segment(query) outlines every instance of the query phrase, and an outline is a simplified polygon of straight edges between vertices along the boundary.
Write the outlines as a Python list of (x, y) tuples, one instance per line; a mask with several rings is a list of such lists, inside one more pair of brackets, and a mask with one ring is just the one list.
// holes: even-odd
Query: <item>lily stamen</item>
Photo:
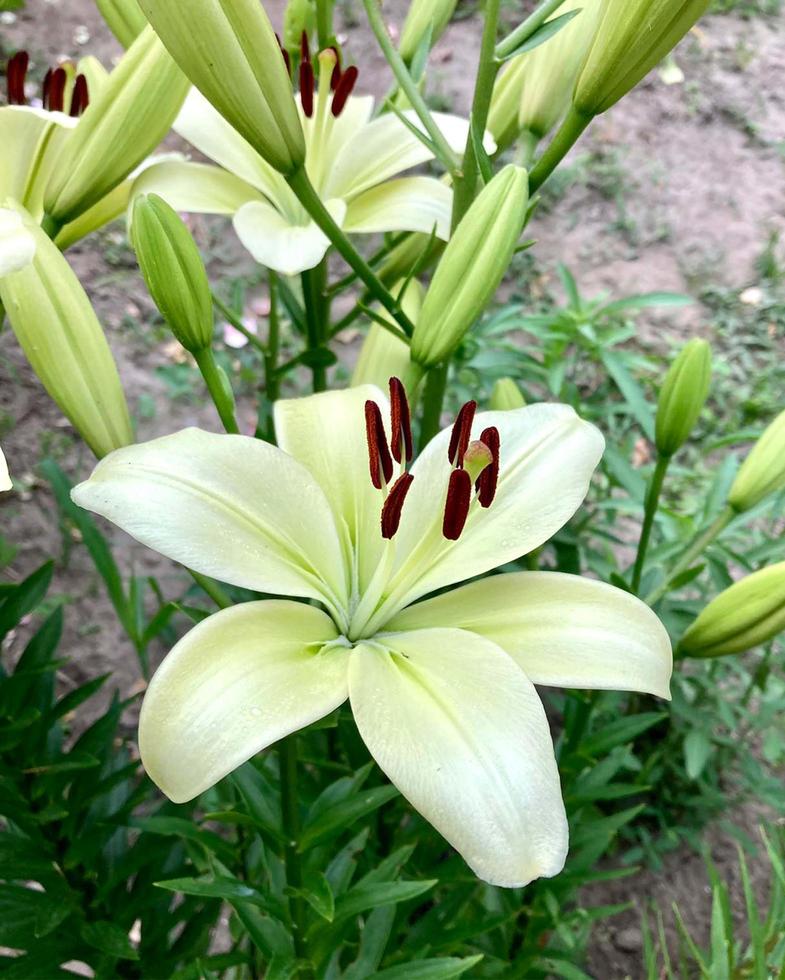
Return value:
[(365, 412), (366, 432), (369, 456), (370, 476), (375, 489), (382, 489), (383, 485), (389, 483), (393, 475), (393, 461), (388, 446), (381, 411), (375, 401), (369, 400), (365, 402)]
[(491, 451), (492, 461), (481, 473), (477, 479), (475, 485), (479, 501), (482, 507), (486, 508), (490, 506), (495, 496), (498, 482), (499, 472), (500, 437), (498, 429), (494, 427), (490, 427), (483, 430), (479, 440)]
[(50, 69), (44, 79), (43, 94), (43, 102), (44, 108), (50, 111), (57, 111), (62, 112), (64, 108), (65, 90), (67, 78), (65, 70), (61, 67), (54, 70)]
[(451, 474), (449, 481), (443, 521), (443, 535), (446, 539), (455, 541), (459, 539), (467, 519), (471, 502), (472, 481), (468, 471), (461, 469), (454, 469)]
[(405, 500), (414, 478), (410, 473), (405, 472), (399, 476), (391, 488), (382, 508), (381, 523), (382, 537), (386, 539), (392, 539), (398, 530)]
[(399, 378), (392, 377), (389, 381), (391, 408), (391, 450), (394, 459), (399, 463), (405, 458), (406, 462), (410, 462), (413, 456), (413, 445), (410, 410), (405, 389)]
[(476, 402), (472, 400), (463, 405), (459, 412), (453, 427), (448, 452), (448, 457), (451, 464), (461, 467), (463, 463), (463, 459), (469, 444), (472, 425), (477, 406)]
[(313, 117), (314, 105), (314, 100), (315, 80), (313, 67), (311, 61), (304, 59), (301, 63), (299, 68), (300, 98), (304, 114), (309, 118)]
[(337, 46), (332, 46), (328, 49), (334, 51), (336, 62), (331, 75), (330, 84), (330, 89), (334, 92), (340, 80), (342, 72), (340, 51)]
[(19, 51), (9, 59), (6, 69), (8, 101), (9, 105), (26, 105), (24, 86), (29, 64), (29, 54), (25, 51)]
[(341, 113), (354, 87), (358, 77), (358, 69), (354, 66), (350, 66), (341, 74), (334, 91), (331, 112), (333, 116), (337, 118)]
[(78, 117), (85, 111), (89, 104), (89, 93), (86, 77), (80, 74), (76, 78), (72, 95), (69, 115), (74, 118)]

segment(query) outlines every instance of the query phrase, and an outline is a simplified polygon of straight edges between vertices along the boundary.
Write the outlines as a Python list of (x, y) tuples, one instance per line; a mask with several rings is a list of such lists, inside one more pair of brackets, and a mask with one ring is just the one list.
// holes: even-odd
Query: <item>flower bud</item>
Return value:
[(71, 133), (45, 192), (44, 207), (51, 220), (60, 226), (72, 221), (116, 187), (139, 165), (167, 134), (187, 93), (188, 83), (150, 27), (147, 27), (127, 51), (96, 98), (88, 107)]
[(411, 0), (401, 33), (399, 51), (405, 61), (410, 62), (414, 56), (430, 28), (430, 47), (434, 45), (446, 28), (455, 10), (458, 0)]
[(675, 359), (667, 373), (662, 386), (657, 407), (655, 441), (658, 452), (663, 456), (670, 457), (686, 442), (704, 406), (709, 391), (711, 376), (711, 347), (705, 340), (694, 338), (686, 344)]
[(23, 269), (0, 279), (0, 298), (15, 334), (33, 369), (52, 398), (98, 457), (131, 443), (133, 436), (128, 410), (115, 363), (103, 332), (87, 296), (60, 250), (28, 215), (20, 212), (26, 228), (35, 241), (35, 255), (31, 263)]
[(525, 220), (528, 197), (528, 180), (526, 170), (509, 164), (496, 174), (475, 199), (447, 245), (428, 289), (412, 339), (411, 352), (413, 360), (426, 367), (438, 364), (453, 352), (487, 304), (502, 280), (513, 254)]
[[(414, 401), (417, 387), (422, 376), (422, 369), (411, 360), (409, 345), (379, 324), (374, 322), (370, 326), (363, 343), (352, 377), (351, 385), (373, 384), (385, 391), (391, 376), (402, 380), (410, 401)], [(403, 311), (412, 323), (417, 324), (423, 299), (423, 287), (415, 278), (408, 283), (401, 301)], [(387, 311), (379, 309), (377, 314), (395, 327), (395, 322)], [(397, 296), (401, 286), (400, 282), (392, 287), (392, 294)]]
[(96, 4), (104, 20), (111, 31), (124, 48), (128, 48), (147, 25), (147, 21), (139, 6), (137, 0), (96, 0)]
[(785, 628), (785, 561), (748, 575), (725, 590), (704, 609), (682, 638), (679, 649), (686, 656), (705, 658), (743, 652), (768, 641)]
[(143, 277), (152, 298), (178, 341), (188, 350), (194, 353), (209, 347), (212, 342), (214, 318), (209, 282), (199, 251), (190, 233), (175, 211), (165, 201), (155, 194), (139, 195), (134, 204), (131, 237)]
[(490, 410), (501, 411), (511, 410), (524, 407), (526, 403), (524, 398), (518, 386), (514, 380), (508, 377), (496, 380), (490, 397), (489, 406)]
[(521, 54), (507, 61), (498, 76), (493, 89), (486, 128), (491, 133), (499, 148), (505, 148), (514, 142), (520, 132), (518, 120), (525, 77), (528, 63), (526, 54)]
[(274, 31), (259, 0), (189, 0), (188, 4), (168, 0), (141, 0), (140, 5), (163, 42), (187, 76), (221, 114), (274, 168), (289, 176), (304, 166), (305, 141), (293, 94), (291, 82)]
[(572, 103), (581, 115), (592, 116), (606, 111), (633, 88), (685, 35), (709, 6), (709, 0), (606, 0), (594, 40), (579, 74)]
[(739, 513), (750, 509), (768, 495), (785, 488), (785, 411), (782, 411), (761, 435), (742, 465), (731, 487), (727, 503)]
[(445, 243), (440, 239), (422, 232), (414, 232), (407, 235), (396, 245), (392, 248), (376, 271), (378, 278), (388, 288), (403, 278), (418, 275), (430, 266), (443, 251)]
[(4, 208), (0, 208), (0, 277), (19, 271), (32, 262), (35, 254), (35, 239), (25, 226), (21, 215), (17, 211)]

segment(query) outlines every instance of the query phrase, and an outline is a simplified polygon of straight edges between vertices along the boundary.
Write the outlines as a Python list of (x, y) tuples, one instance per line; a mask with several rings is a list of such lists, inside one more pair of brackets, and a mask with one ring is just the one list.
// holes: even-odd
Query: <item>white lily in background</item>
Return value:
[[(393, 113), (372, 119), (373, 97), (350, 95), (358, 73), (350, 66), (339, 76), (333, 49), (319, 53), (316, 81), (308, 59), (301, 68), (298, 105), (306, 141), (306, 173), (336, 222), (349, 234), (394, 231), (434, 232), (445, 241), (449, 234), (452, 193), (447, 185), (429, 176), (396, 176), (432, 158), (430, 151)], [(133, 194), (155, 192), (179, 211), (232, 215), (237, 235), (256, 261), (283, 274), (293, 275), (318, 265), (330, 244), (299, 202), (280, 173), (273, 169), (196, 89), (192, 89), (173, 129), (221, 167), (184, 161), (164, 163), (150, 168), (138, 179)], [(433, 114), (446, 139), (458, 151), (464, 150), (469, 124), (457, 116)]]
[(543, 404), (474, 416), (474, 402), (463, 408), (454, 427), (433, 439), (412, 467), (408, 408), (401, 383), (391, 380), (392, 407), (378, 387), (366, 386), (275, 403), (277, 447), (247, 437), (188, 430), (111, 453), (72, 494), (78, 504), (112, 520), (144, 544), (209, 576), (260, 592), (316, 600), (321, 606), (284, 599), (247, 602), (217, 613), (190, 631), (168, 655), (147, 690), (140, 721), (141, 757), (151, 777), (174, 802), (190, 800), (267, 746), (326, 715), (349, 698), (360, 733), (380, 767), (420, 813), (457, 849), (478, 876), (497, 885), (516, 886), (560, 872), (567, 852), (567, 825), (548, 722), (534, 684), (635, 690), (668, 697), (672, 660), (668, 635), (651, 610), (636, 598), (605, 584), (567, 574), (528, 572), (494, 575), (421, 602), (416, 600), (517, 558), (547, 541), (578, 509), (603, 449), (603, 436), (565, 405)]

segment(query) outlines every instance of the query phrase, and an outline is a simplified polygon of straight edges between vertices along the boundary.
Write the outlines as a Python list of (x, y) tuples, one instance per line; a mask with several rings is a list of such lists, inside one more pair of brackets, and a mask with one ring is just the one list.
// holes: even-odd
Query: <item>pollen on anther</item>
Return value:
[(44, 103), (44, 108), (61, 113), (64, 109), (65, 88), (67, 80), (67, 74), (61, 66), (52, 72), (47, 87), (46, 80), (44, 86), (46, 92), (48, 87), (48, 98)]
[(470, 401), (463, 405), (459, 412), (453, 427), (448, 452), (448, 457), (451, 464), (461, 466), (463, 462), (463, 458), (471, 438), (471, 429), (477, 405), (476, 401)]
[(393, 474), (393, 461), (389, 450), (381, 412), (377, 403), (369, 399), (365, 404), (365, 416), (370, 475), (374, 487), (381, 489), (384, 482), (389, 484)]
[(414, 478), (411, 473), (403, 473), (392, 486), (382, 509), (381, 520), (382, 538), (391, 539), (397, 531), (400, 525), (402, 511), (405, 500)]
[(464, 528), (471, 503), (472, 482), (468, 471), (456, 469), (451, 472), (449, 481), (443, 521), (443, 536), (449, 540), (458, 540)]
[(404, 458), (408, 462), (413, 458), (413, 445), (410, 410), (405, 389), (401, 381), (396, 377), (391, 377), (389, 381), (391, 408), (391, 451), (395, 460), (400, 463)]
[(85, 76), (80, 74), (76, 78), (71, 99), (70, 109), (69, 113), (71, 117), (78, 117), (85, 111), (89, 104), (89, 98), (88, 85)]
[(341, 75), (334, 92), (331, 108), (331, 112), (334, 117), (338, 117), (342, 111), (353, 89), (358, 77), (358, 69), (354, 66), (349, 66)]
[(489, 507), (493, 501), (497, 490), (499, 471), (500, 449), (500, 436), (497, 427), (484, 428), (479, 440), (486, 445), (492, 454), (492, 461), (483, 471), (477, 479), (475, 486), (480, 504), (484, 508)]
[(312, 117), (314, 106), (314, 90), (315, 84), (313, 67), (310, 61), (305, 60), (301, 62), (299, 69), (300, 89), (300, 97), (303, 111), (308, 118)]

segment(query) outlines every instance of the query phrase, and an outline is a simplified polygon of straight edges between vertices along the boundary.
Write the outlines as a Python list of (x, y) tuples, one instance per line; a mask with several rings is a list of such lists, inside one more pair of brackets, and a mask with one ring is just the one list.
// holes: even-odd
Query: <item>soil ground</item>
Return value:
[[(657, 73), (595, 124), (568, 161), (560, 192), (531, 224), (537, 275), (554, 291), (556, 263), (567, 262), (587, 296), (606, 290), (616, 296), (659, 289), (696, 293), (709, 284), (741, 292), (757, 284), (756, 262), (771, 234), (785, 230), (785, 93), (781, 84), (785, 67), (785, 19), (781, 15), (750, 19), (729, 15), (708, 17), (683, 42), (676, 55), (686, 80), (666, 86)], [(7, 572), (20, 578), (49, 555), (64, 553), (54, 501), (34, 470), (43, 455), (54, 453), (74, 476), (87, 474), (90, 461), (38, 384), (8, 330), (0, 338), (0, 438), (19, 488), (0, 503), (1, 538), (19, 548)], [(142, 439), (192, 424), (216, 427), (211, 410), (195, 399), (170, 399), (164, 375), (174, 362), (172, 344), (139, 327), (151, 308), (118, 227), (68, 252), (108, 332)], [(69, 596), (64, 650), (74, 659), (62, 682), (71, 686), (110, 669), (123, 695), (140, 686), (139, 669), (83, 549), (73, 548), (57, 572), (54, 591)], [(27, 47), (38, 66), (91, 53), (108, 65), (121, 53), (90, 0), (28, 0), (27, 7), (0, 24), (0, 39), (8, 52)], [(666, 910), (674, 898), (681, 903), (687, 924), (704, 934), (709, 913), (704, 865), (697, 856), (679, 852), (657, 874), (646, 872), (591, 897), (599, 903), (633, 900), (640, 907), (653, 898)], [(479, 19), (469, 11), (445, 33), (434, 55), (434, 89), (445, 109), (466, 114), (479, 45)], [(634, 910), (597, 929), (587, 969), (600, 980), (643, 976), (638, 914)], [(360, 65), (359, 89), (381, 96), (389, 88), (389, 74), (362, 23), (361, 11), (347, 0), (342, 6), (348, 57)], [(712, 335), (705, 311), (697, 304), (682, 311), (649, 316), (641, 325), (648, 341), (667, 347), (668, 340), (696, 331)], [(250, 267), (250, 260), (226, 233), (217, 244), (210, 223), (196, 222), (195, 232), (213, 245), (213, 272), (237, 274)], [(180, 575), (140, 547), (118, 538), (121, 560), (137, 572), (154, 571), (175, 595)], [(734, 867), (733, 847), (709, 834), (721, 871)], [(384, 7), (391, 26), (401, 26), (405, 0), (392, 0)], [(753, 807), (737, 815), (750, 832), (764, 816)], [(265, 3), (275, 23), (280, 24), (282, 2)], [(251, 429), (254, 420), (250, 407), (240, 405), (244, 428)], [(11, 638), (10, 657), (23, 640)]]

